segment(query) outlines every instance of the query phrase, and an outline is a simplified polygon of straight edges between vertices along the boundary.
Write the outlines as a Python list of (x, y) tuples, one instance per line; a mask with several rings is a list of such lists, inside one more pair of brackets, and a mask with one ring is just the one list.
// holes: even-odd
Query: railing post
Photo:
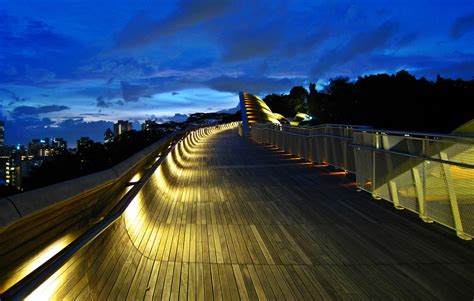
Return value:
[(426, 201), (420, 174), (418, 169), (415, 167), (411, 169), (415, 187), (416, 195), (418, 202), (419, 212), (419, 216), (424, 222), (428, 223), (432, 223), (434, 221), (426, 215)]
[[(376, 187), (376, 155), (374, 150), (371, 151), (372, 157), (372, 197), (377, 200), (379, 200), (382, 198), (377, 194)], [(373, 146), (377, 149), (379, 148), (378, 133), (379, 132), (375, 132), (373, 135)]]
[[(459, 238), (467, 240), (471, 240), (472, 238), (464, 233), (462, 222), (459, 209), (458, 202), (455, 189), (453, 183), (450, 172), (450, 168), (448, 164), (444, 163), (441, 163), (444, 174), (448, 192), (450, 205), (451, 207), (454, 223), (457, 235)], [(442, 160), (448, 161), (448, 157), (446, 153), (441, 152), (439, 153), (441, 161)]]
[(348, 168), (347, 167), (347, 140), (343, 139), (342, 138), (343, 150), (343, 167), (346, 172), (347, 172)]
[[(432, 223), (433, 221), (432, 219), (427, 216), (426, 207), (426, 201), (424, 191), (423, 183), (421, 179), (420, 173), (416, 166), (411, 168), (411, 171), (415, 188), (416, 196), (418, 203), (419, 212), (419, 216), (424, 222), (428, 223)], [(407, 145), (409, 153), (415, 153), (411, 138), (407, 138)], [(424, 160), (423, 163), (424, 165)]]
[[(389, 179), (388, 183), (388, 187), (390, 195), (391, 198), (395, 208), (399, 210), (403, 210), (404, 209), (400, 204), (398, 196), (398, 191), (397, 186), (395, 181)], [(393, 167), (391, 159), (391, 156), (388, 152), (386, 155), (387, 170), (388, 168), (389, 177), (387, 178), (390, 178), (393, 173)], [(382, 145), (384, 150), (390, 150), (390, 146), (388, 137), (385, 133), (382, 136)]]
[[(343, 166), (345, 171), (347, 172), (348, 168), (347, 163), (347, 141), (349, 140), (344, 139), (342, 140), (343, 148)], [(346, 139), (348, 136), (348, 128), (346, 127), (344, 127), (344, 133), (343, 135)]]
[(327, 138), (329, 138), (325, 135), (327, 135), (327, 127), (324, 127), (324, 136), (325, 134), (324, 139), (324, 163), (329, 164), (328, 159), (328, 143)]

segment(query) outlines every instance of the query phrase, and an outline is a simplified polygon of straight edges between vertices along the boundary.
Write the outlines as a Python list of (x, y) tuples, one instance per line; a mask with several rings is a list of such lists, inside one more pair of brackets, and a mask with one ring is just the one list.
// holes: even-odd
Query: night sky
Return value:
[(6, 144), (26, 143), (33, 138), (64, 137), (72, 144), (80, 135), (102, 140), (103, 131), (118, 119), (129, 119), (138, 122), (148, 118), (182, 120), (181, 114), (218, 111), (235, 108), (238, 102), (238, 91), (244, 90), (263, 96), (267, 93), (286, 92), (294, 85), (307, 85), (310, 81), (317, 82), (320, 89), (330, 77), (341, 76), (356, 78), (360, 75), (407, 70), (419, 77), (423, 76), (433, 79), (438, 74), (448, 77), (471, 79), (474, 75), (474, 0), (380, 1), (303, 1), (281, 0), (260, 1), (196, 0), (174, 1), (66, 0), (0, 0), (0, 120), (6, 121)]

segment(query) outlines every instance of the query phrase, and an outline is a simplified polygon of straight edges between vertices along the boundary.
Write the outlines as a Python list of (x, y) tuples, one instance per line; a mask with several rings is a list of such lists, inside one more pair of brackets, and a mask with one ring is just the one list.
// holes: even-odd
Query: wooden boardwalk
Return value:
[(229, 130), (182, 144), (159, 169), (133, 202), (120, 220), (74, 257), (31, 296), (74, 299), (112, 300), (173, 299), (226, 300), (249, 299), (307, 300), (356, 299), (421, 299), (472, 300), (474, 296), (474, 244), (458, 239), (438, 226), (425, 224), (411, 214), (394, 210), (388, 203), (373, 200), (367, 193), (357, 192), (349, 176), (329, 172), (327, 168), (306, 164), (274, 149), (240, 138), (234, 130)]

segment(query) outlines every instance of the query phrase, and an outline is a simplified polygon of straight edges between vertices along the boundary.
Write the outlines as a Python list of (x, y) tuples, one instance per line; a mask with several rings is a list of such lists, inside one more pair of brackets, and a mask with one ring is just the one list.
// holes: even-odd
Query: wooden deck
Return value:
[(460, 240), (440, 227), (423, 223), (411, 213), (396, 211), (386, 202), (373, 200), (368, 194), (356, 191), (349, 176), (329, 172), (327, 168), (306, 164), (274, 149), (240, 138), (234, 130), (228, 130), (181, 146), (154, 175), (120, 220), (74, 257), (35, 292), (35, 296), (74, 299), (197, 299), (201, 300), (274, 299), (282, 300), (337, 299), (428, 299), (471, 300), (474, 296), (474, 249), (472, 243)]

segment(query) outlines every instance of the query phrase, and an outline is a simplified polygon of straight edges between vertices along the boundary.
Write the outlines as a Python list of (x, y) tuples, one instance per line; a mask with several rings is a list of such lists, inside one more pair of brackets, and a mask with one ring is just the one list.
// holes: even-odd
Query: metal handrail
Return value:
[(473, 140), (474, 143), (474, 136), (463, 135), (451, 134), (443, 134), (428, 132), (406, 132), (395, 130), (373, 129), (366, 129), (361, 132), (363, 132), (384, 133), (396, 135), (404, 135), (402, 136), (410, 135), (407, 137), (418, 138), (418, 137), (415, 136), (423, 136), (419, 138), (423, 138), (427, 137), (425, 136), (432, 137), (449, 138), (464, 139)]
[(461, 167), (470, 169), (474, 169), (474, 165), (463, 163), (446, 160), (434, 158), (426, 156), (419, 155), (396, 151), (377, 148), (359, 144), (350, 144), (349, 146), (358, 148), (363, 149), (365, 149), (377, 152), (384, 153), (399, 155), (414, 158), (422, 159), (427, 161), (431, 161), (439, 163), (453, 165)]
[[(418, 213), (421, 219), (426, 222), (435, 221), (456, 231), (458, 237), (468, 240), (474, 238), (474, 226), (472, 220), (467, 217), (474, 204), (474, 193), (472, 189), (474, 182), (473, 146), (474, 136), (398, 131), (375, 129), (353, 126), (349, 128), (325, 125), (320, 127), (320, 133), (314, 134), (303, 127), (293, 127), (289, 130), (282, 130), (277, 126), (258, 124), (252, 134), (256, 141), (274, 145), (296, 156), (312, 162), (322, 162), (332, 166), (355, 174), (358, 188), (369, 192), (375, 199), (384, 199), (392, 202), (397, 209), (407, 209)], [(466, 201), (472, 204), (468, 209)], [(428, 203), (435, 199), (438, 203)]]
[(16, 283), (0, 295), (0, 300), (21, 300), (26, 297), (58, 270), (75, 254), (86, 246), (102, 233), (115, 223), (138, 193), (148, 181), (149, 179), (164, 160), (177, 144), (177, 141), (173, 141), (176, 137), (176, 135), (170, 139), (171, 141), (170, 146), (161, 154), (159, 159), (147, 170), (142, 178), (133, 185), (131, 189), (127, 192), (123, 198), (119, 200), (112, 210), (107, 214), (105, 218), (91, 228), (43, 264)]
[[(315, 129), (319, 128), (336, 127), (348, 127), (356, 129), (362, 128), (366, 129), (370, 129), (374, 128), (371, 126), (365, 125), (361, 125), (341, 124), (325, 124), (310, 126), (306, 126), (304, 127), (286, 124), (281, 124), (282, 127), (288, 127), (304, 129)], [(270, 127), (274, 124), (259, 124), (257, 123), (258, 126)]]
[[(307, 135), (290, 132), (283, 132), (286, 134), (303, 137), (329, 137), (341, 139), (348, 140), (354, 140), (350, 137), (342, 136), (326, 134), (321, 134)], [(265, 130), (268, 130), (276, 132), (282, 132), (277, 130), (269, 128), (265, 128)]]
[[(349, 127), (355, 130), (363, 132), (384, 133), (396, 135), (401, 135), (405, 136), (408, 135), (413, 138), (418, 138), (417, 136), (423, 136), (419, 138), (434, 137), (447, 138), (465, 139), (474, 141), (474, 136), (467, 135), (449, 134), (438, 133), (428, 132), (419, 132), (415, 131), (407, 132), (396, 130), (376, 129), (371, 126), (363, 125), (339, 124), (325, 124), (313, 126), (304, 127), (289, 125), (282, 125), (282, 127), (291, 128), (308, 129), (308, 130), (321, 128), (340, 127)], [(258, 126), (262, 126), (265, 128), (273, 128), (265, 124), (258, 124)]]
[[(22, 300), (30, 294), (56, 272), (75, 254), (91, 243), (96, 238), (102, 233), (112, 226), (124, 212), (139, 192), (149, 180), (163, 161), (167, 158), (168, 154), (174, 150), (178, 143), (193, 131), (207, 127), (209, 126), (195, 126), (187, 129), (183, 132), (177, 132), (165, 143), (161, 146), (164, 150), (161, 151), (157, 159), (138, 181), (128, 183), (127, 187), (132, 186), (130, 190), (124, 195), (104, 218), (48, 260), (5, 291), (0, 296), (0, 300)], [(216, 124), (209, 127), (221, 125), (222, 124)]]
[[(343, 136), (328, 134), (308, 134), (308, 135), (291, 132), (286, 132), (286, 131), (283, 133), (296, 136), (305, 137), (329, 137), (347, 140), (351, 140), (352, 142), (352, 137)], [(275, 128), (271, 127), (263, 127), (264, 130), (268, 130), (278, 132), (283, 132), (280, 130), (276, 130)], [(306, 129), (308, 128), (304, 128), (302, 129)], [(298, 127), (293, 127), (296, 128)]]

